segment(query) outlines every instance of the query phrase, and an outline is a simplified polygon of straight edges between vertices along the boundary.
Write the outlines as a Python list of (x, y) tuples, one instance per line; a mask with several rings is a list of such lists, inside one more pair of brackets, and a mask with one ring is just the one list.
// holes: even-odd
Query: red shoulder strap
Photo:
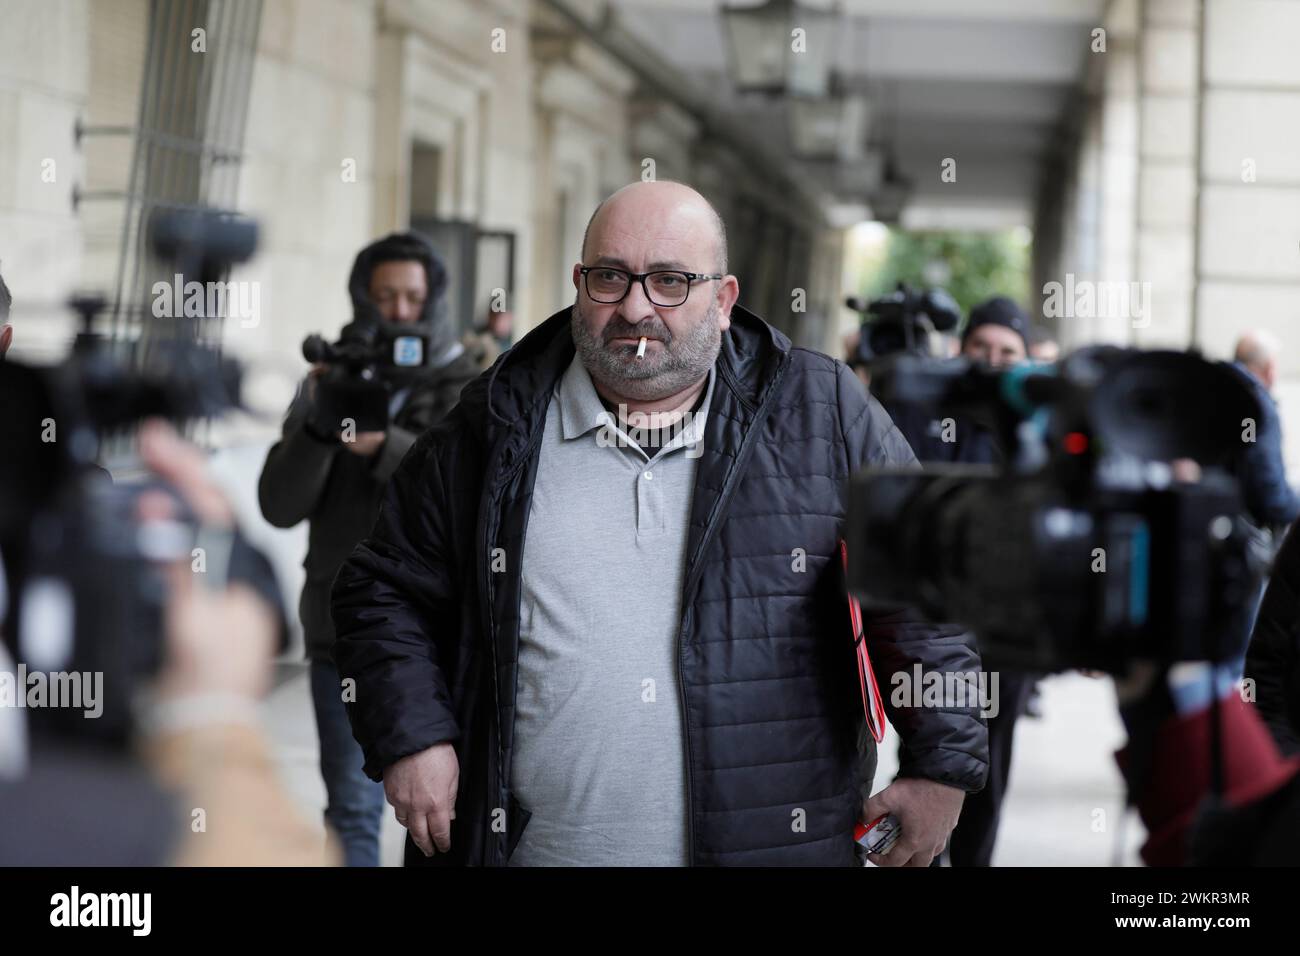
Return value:
[[(846, 590), (849, 608), (851, 635), (855, 647), (860, 687), (867, 726), (876, 742), (883, 741), (886, 719), (883, 704), (869, 656), (867, 648), (860, 604), (856, 598)], [(839, 548), (847, 588), (848, 572), (847, 543), (841, 538)]]

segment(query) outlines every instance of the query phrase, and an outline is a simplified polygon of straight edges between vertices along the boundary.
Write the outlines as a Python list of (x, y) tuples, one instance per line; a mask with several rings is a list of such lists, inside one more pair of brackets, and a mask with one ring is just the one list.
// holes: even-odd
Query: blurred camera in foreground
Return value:
[[(997, 372), (962, 360), (934, 361), (903, 354), (876, 375), (872, 388), (893, 399), (981, 419), (1011, 451), (1006, 467), (942, 466), (920, 471), (866, 468), (851, 481), (849, 514), (850, 588), (865, 601), (878, 604), (914, 603), (934, 618), (961, 621), (976, 630), (986, 666), (1050, 671), (1084, 667), (1122, 674), (1131, 659), (1223, 661), (1239, 655), (1247, 640), (1248, 610), (1261, 569), (1252, 566), (1238, 488), (1224, 469), (1241, 447), (1243, 422), (1258, 417), (1257, 401), (1228, 369), (1192, 354), (1100, 347), (1078, 351), (1056, 366), (1022, 365)], [(1200, 465), (1200, 481), (1179, 481), (1177, 468), (1190, 460)]]

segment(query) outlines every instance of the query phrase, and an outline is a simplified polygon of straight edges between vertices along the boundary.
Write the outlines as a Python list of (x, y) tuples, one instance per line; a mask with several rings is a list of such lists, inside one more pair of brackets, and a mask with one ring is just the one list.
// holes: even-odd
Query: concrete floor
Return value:
[[(1146, 836), (1137, 814), (1124, 815), (1124, 783), (1112, 756), (1126, 738), (1116, 708), (1112, 681), (1070, 673), (1046, 678), (1040, 685), (1043, 716), (1039, 720), (1021, 716), (1017, 723), (1011, 772), (993, 866), (1140, 866), (1137, 851)], [(896, 770), (897, 739), (891, 727), (882, 748), (875, 789), (885, 787)]]
[[(263, 705), (264, 724), (271, 738), (284, 785), (301, 809), (304, 818), (320, 826), (323, 838), (323, 813), (326, 803), (326, 794), (318, 763), (318, 742), (309, 688), (308, 667), (306, 662), (277, 665), (276, 686)], [(381, 841), (381, 863), (386, 866), (401, 866), (405, 831), (397, 824), (390, 808), (386, 808)]]

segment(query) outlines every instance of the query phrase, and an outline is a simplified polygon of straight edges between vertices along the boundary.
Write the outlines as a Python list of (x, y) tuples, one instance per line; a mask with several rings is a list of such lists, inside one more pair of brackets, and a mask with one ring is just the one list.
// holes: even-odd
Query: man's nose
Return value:
[(631, 324), (635, 324), (656, 314), (654, 305), (649, 301), (642, 283), (636, 280), (632, 281), (627, 294), (618, 307), (618, 314), (626, 321)]

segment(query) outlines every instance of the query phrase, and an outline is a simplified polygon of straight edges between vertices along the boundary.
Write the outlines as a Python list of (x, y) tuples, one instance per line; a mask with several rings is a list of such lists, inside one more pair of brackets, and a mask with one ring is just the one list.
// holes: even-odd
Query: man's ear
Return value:
[(4, 355), (7, 351), (11, 343), (13, 334), (13, 330), (12, 326), (8, 324), (4, 324), (0, 329), (0, 356)]
[(717, 294), (717, 301), (719, 309), (719, 321), (721, 331), (726, 332), (730, 326), (730, 315), (739, 295), (739, 285), (737, 277), (728, 273), (719, 283)]
[(582, 265), (579, 263), (575, 263), (572, 272), (572, 279), (575, 289), (576, 290), (580, 290), (581, 280), (581, 271)]

